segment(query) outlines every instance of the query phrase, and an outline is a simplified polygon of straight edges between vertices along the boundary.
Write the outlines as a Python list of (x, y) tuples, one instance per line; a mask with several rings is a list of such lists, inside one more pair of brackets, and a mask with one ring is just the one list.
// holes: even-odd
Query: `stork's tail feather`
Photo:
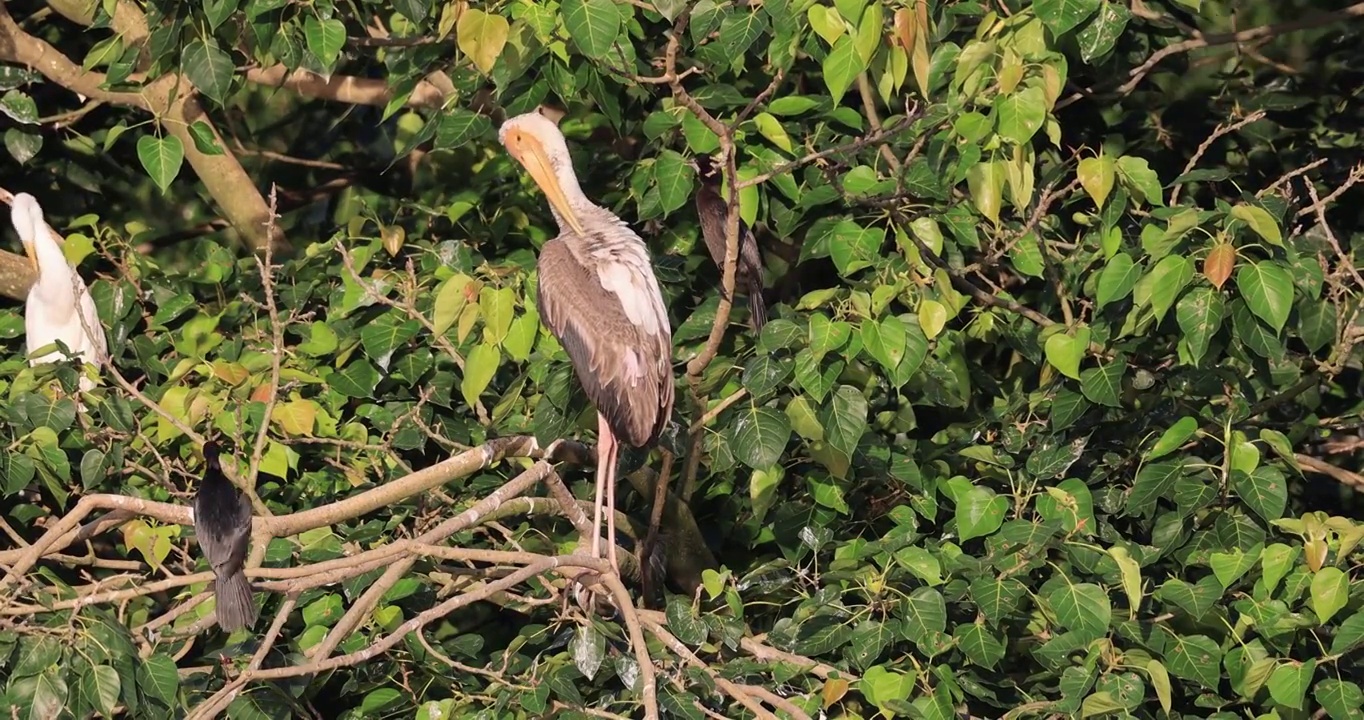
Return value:
[(239, 571), (230, 575), (216, 577), (214, 584), (218, 625), (226, 632), (232, 632), (239, 629), (253, 626), (257, 618), (257, 609), (253, 599), (251, 587), (244, 572)]
[(763, 297), (763, 290), (761, 282), (753, 282), (747, 292), (752, 324), (755, 333), (760, 333), (768, 318), (766, 303)]

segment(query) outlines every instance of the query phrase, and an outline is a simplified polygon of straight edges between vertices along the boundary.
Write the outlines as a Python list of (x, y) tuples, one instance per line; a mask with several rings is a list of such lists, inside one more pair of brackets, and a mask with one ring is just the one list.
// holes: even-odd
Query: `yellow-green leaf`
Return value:
[(1231, 215), (1235, 218), (1244, 222), (1258, 235), (1268, 243), (1278, 246), (1284, 246), (1281, 231), (1277, 223), (1269, 212), (1258, 206), (1242, 203), (1232, 208)]
[(1102, 209), (1114, 185), (1116, 177), (1116, 164), (1113, 159), (1105, 155), (1095, 157), (1085, 158), (1079, 162), (1077, 173), (1081, 186), (1089, 197), (1093, 200), (1098, 208)]
[(509, 32), (509, 25), (506, 19), (499, 15), (487, 13), (478, 9), (471, 8), (464, 11), (458, 18), (456, 29), (456, 38), (459, 49), (471, 59), (479, 70), (486, 74), (491, 72), (506, 43)]

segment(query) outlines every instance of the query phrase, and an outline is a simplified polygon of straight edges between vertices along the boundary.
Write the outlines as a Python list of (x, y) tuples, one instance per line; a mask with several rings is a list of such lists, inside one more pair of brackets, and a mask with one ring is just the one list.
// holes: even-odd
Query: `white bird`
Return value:
[[(39, 357), (33, 353), (61, 340), (74, 356), (98, 368), (108, 359), (107, 343), (95, 305), (85, 283), (66, 259), (59, 244), (47, 227), (41, 207), (35, 198), (27, 193), (19, 193), (12, 197), (11, 221), (21, 240), (26, 254), (38, 276), (27, 297), (25, 309), (26, 343), (30, 366), (63, 360), (65, 356), (55, 346)], [(95, 382), (83, 373), (79, 381), (80, 391), (86, 391), (94, 387)]]
[(594, 519), (593, 556), (601, 558), (601, 530), (603, 509), (607, 518), (609, 561), (616, 573), (620, 572), (615, 539), (615, 477), (619, 441), (637, 448), (654, 445), (669, 419), (674, 403), (670, 323), (645, 242), (616, 215), (589, 200), (580, 188), (563, 134), (552, 120), (535, 111), (506, 120), (499, 132), (500, 141), (545, 193), (561, 233), (542, 247), (538, 260), (538, 307), (542, 319), (567, 352), (581, 384), (598, 411), (598, 464)]

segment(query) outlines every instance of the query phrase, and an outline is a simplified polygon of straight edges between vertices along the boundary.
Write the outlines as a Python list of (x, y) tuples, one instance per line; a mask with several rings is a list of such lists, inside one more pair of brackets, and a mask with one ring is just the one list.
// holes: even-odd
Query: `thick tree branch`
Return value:
[[(269, 210), (259, 190), (234, 156), (225, 150), (221, 155), (207, 155), (199, 151), (190, 132), (190, 124), (202, 122), (220, 147), (228, 147), (199, 104), (192, 84), (178, 75), (169, 74), (151, 81), (138, 93), (102, 90), (105, 78), (102, 74), (87, 72), (46, 42), (24, 32), (14, 21), (7, 9), (0, 5), (0, 60), (21, 64), (37, 70), (49, 80), (69, 90), (98, 100), (142, 109), (157, 117), (163, 130), (181, 140), (186, 159), (226, 217), (249, 245), (258, 250), (273, 240), (277, 248), (285, 247), (282, 236), (277, 230), (273, 237), (266, 230)], [(148, 36), (146, 18), (137, 8), (126, 2), (120, 2), (114, 18), (114, 29), (127, 41)], [(93, 5), (72, 0), (54, 0), (53, 4), (67, 17), (88, 24), (93, 16)]]

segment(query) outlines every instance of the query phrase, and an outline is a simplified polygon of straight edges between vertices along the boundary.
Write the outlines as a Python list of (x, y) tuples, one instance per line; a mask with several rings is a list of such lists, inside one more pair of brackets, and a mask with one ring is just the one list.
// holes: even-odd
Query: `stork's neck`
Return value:
[[(600, 223), (604, 216), (614, 218), (607, 210), (591, 201), (583, 191), (570, 160), (555, 166), (556, 179), (569, 205), (581, 221), (587, 224)], [(561, 232), (565, 234), (576, 234), (572, 227), (551, 204), (550, 209)]]
[(72, 277), (74, 272), (56, 241), (45, 228), (38, 227), (35, 233), (33, 244), (38, 261), (39, 273), (33, 289), (46, 300), (53, 301), (70, 297), (70, 304), (74, 307), (74, 291)]

